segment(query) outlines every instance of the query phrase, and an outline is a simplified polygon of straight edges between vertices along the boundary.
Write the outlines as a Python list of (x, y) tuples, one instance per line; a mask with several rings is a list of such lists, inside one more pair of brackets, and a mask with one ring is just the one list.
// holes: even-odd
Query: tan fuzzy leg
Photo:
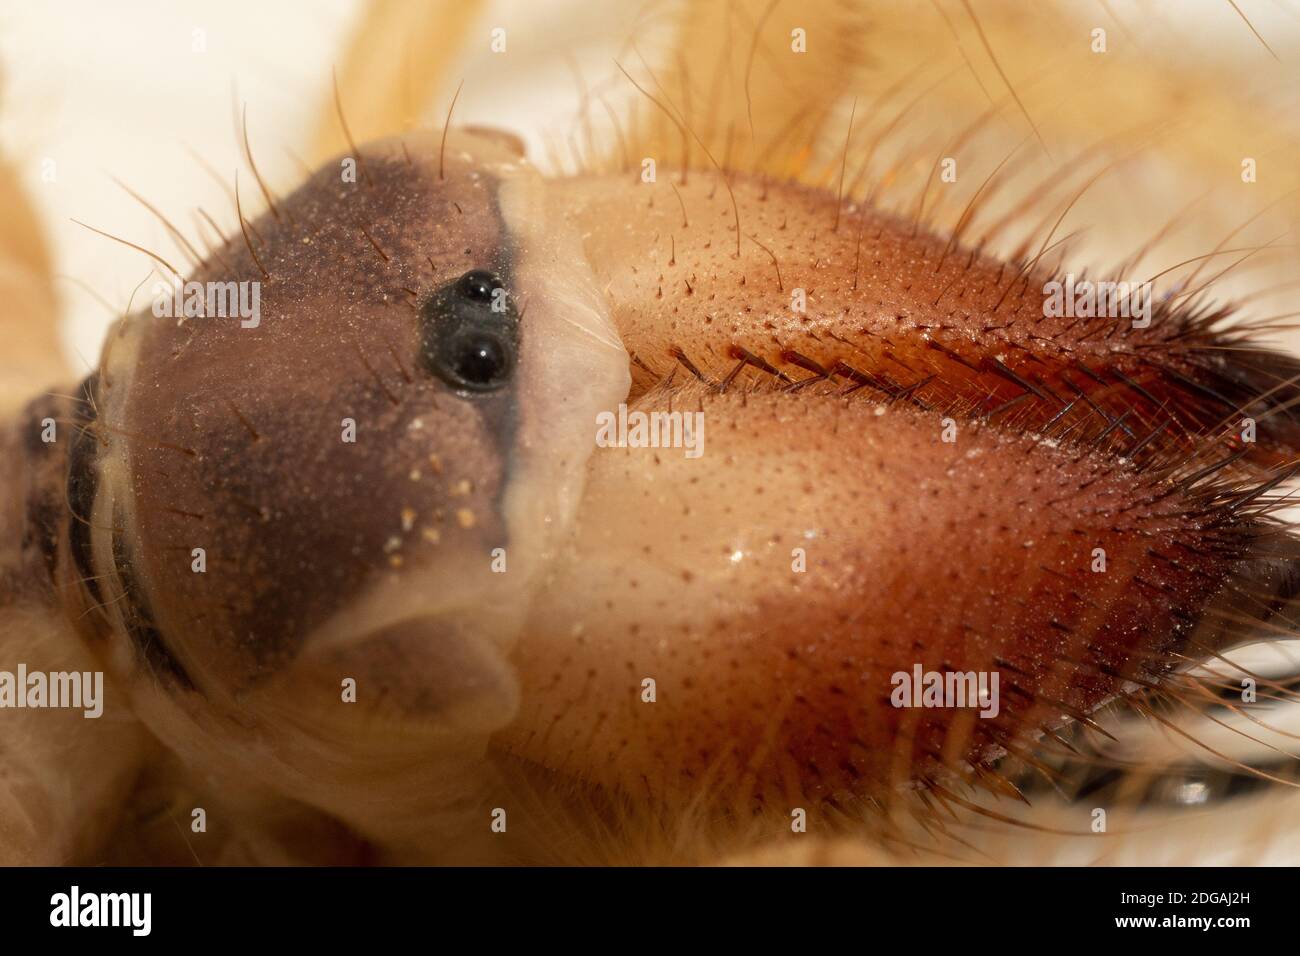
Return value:
[(66, 376), (57, 338), (57, 305), (45, 243), (35, 215), (24, 194), (17, 173), (10, 164), (0, 160), (0, 209), (5, 210), (0, 222), (0, 303), (4, 303), (0, 321), (0, 413), (12, 410), (37, 391)]
[[(431, 95), (448, 83), (447, 70), (463, 48), (464, 40), (482, 10), (481, 0), (459, 0), (455, 3), (429, 3), (418, 0), (383, 0), (365, 5), (363, 17), (353, 32), (336, 74), (339, 105), (327, 86), (309, 159), (312, 166), (351, 148), (348, 141), (357, 144), (409, 130), (420, 116)], [(340, 123), (339, 103), (348, 125), (346, 131)]]
[[(123, 696), (106, 678), (103, 684), (101, 717), (87, 719), (81, 709), (0, 709), (0, 865), (50, 865), (99, 862), (95, 854), (116, 825), (120, 810), (133, 784), (145, 745), (143, 732), (128, 710)], [(11, 607), (0, 613), (0, 670), (14, 673), (22, 662), (29, 672), (96, 671), (99, 666), (54, 611)]]

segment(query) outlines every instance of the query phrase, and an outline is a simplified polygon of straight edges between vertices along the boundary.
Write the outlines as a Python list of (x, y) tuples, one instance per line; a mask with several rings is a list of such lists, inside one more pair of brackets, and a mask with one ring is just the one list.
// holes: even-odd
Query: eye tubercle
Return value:
[(471, 270), (438, 291), (421, 309), (421, 350), (424, 367), (454, 389), (476, 393), (490, 393), (506, 387), (512, 379), (518, 347), (518, 310), (509, 296), (503, 280), (487, 270)]

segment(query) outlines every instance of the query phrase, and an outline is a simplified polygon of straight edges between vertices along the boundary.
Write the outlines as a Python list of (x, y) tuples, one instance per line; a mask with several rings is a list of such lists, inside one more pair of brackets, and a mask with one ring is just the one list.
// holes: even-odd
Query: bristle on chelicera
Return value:
[(1097, 443), (1106, 451), (1150, 461), (1171, 448), (1190, 454), (1205, 438), (1250, 448), (1249, 460), (1266, 466), (1284, 463), (1300, 436), (1300, 363), (1254, 343), (1257, 337), (1231, 332), (1231, 311), (1171, 295), (1149, 299), (1147, 315), (1045, 316), (1046, 288), (1069, 281), (1066, 273), (1025, 262), (1006, 262), (960, 247), (877, 210), (855, 209), (853, 229), (833, 230), (837, 203), (825, 193), (740, 179), (733, 186), (748, 234), (737, 257), (721, 222), (732, 217), (730, 198), (703, 182), (673, 186), (680, 203), (654, 202), (662, 194), (618, 184), (575, 187), (572, 208), (590, 210), (590, 252), (609, 281), (624, 339), (634, 362), (634, 394), (647, 390), (678, 367), (688, 376), (731, 385), (738, 375), (764, 388), (823, 379), (946, 414), (977, 417), (1059, 439)]

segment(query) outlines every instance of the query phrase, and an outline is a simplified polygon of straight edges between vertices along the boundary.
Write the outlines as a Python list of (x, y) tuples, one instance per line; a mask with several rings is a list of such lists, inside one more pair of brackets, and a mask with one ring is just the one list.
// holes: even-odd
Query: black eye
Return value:
[(493, 274), (482, 270), (475, 270), (465, 274), (457, 281), (457, 287), (461, 295), (468, 300), (476, 302), (491, 303), (494, 291), (499, 288), (503, 288), (503, 284), (499, 278)]
[(438, 291), (421, 309), (421, 348), (426, 367), (449, 385), (460, 390), (483, 392), (499, 389), (510, 380), (516, 361), (519, 333), (518, 315), (502, 279), (489, 271), (475, 270), (463, 275)]
[(489, 389), (499, 386), (509, 377), (513, 363), (513, 351), (500, 337), (486, 332), (471, 332), (451, 343), (448, 350), (451, 370), (460, 383), (476, 389)]

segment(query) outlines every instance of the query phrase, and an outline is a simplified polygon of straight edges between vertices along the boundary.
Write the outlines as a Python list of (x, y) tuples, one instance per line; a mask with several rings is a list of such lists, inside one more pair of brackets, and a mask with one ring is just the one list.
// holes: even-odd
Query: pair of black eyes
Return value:
[(502, 280), (490, 271), (474, 270), (463, 275), (434, 294), (421, 310), (421, 346), (423, 358), (430, 371), (455, 389), (490, 393), (509, 382), (516, 364), (519, 342), (518, 314)]

